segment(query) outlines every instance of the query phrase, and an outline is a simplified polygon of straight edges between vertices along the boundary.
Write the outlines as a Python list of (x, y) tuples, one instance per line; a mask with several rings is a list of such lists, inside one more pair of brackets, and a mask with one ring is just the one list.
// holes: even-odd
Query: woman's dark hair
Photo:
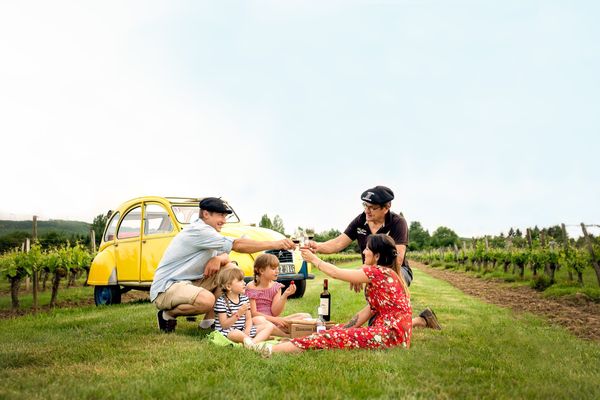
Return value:
[(396, 270), (397, 256), (397, 251), (395, 243), (393, 239), (387, 235), (383, 234), (371, 234), (367, 239), (367, 247), (375, 254), (379, 255), (378, 263), (379, 265), (389, 267)]
[(395, 242), (391, 237), (385, 234), (370, 234), (367, 239), (367, 248), (375, 255), (379, 256), (377, 263), (381, 266), (387, 267), (393, 270), (397, 274), (406, 293), (408, 294), (408, 289), (400, 270), (401, 266), (397, 263), (397, 255), (398, 255)]

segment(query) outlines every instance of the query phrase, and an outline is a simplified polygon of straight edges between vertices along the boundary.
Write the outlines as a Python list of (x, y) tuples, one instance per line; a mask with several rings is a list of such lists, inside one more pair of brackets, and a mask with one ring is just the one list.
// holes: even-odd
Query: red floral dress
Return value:
[(398, 346), (409, 347), (412, 329), (412, 313), (410, 301), (399, 280), (398, 276), (390, 269), (378, 266), (364, 266), (363, 271), (370, 280), (365, 289), (365, 295), (373, 313), (377, 314), (371, 326), (346, 329), (340, 326), (335, 327), (324, 332), (312, 334), (308, 336), (290, 340), (294, 345), (303, 349), (381, 348)]

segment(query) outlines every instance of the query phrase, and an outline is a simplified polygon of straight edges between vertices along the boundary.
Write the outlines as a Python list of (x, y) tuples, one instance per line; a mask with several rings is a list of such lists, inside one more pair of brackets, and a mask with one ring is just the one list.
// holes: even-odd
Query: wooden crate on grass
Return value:
[[(290, 333), (292, 338), (294, 338), (306, 336), (316, 332), (317, 325), (316, 320), (290, 320)], [(329, 321), (330, 322), (326, 322), (326, 328), (329, 329), (337, 323)]]

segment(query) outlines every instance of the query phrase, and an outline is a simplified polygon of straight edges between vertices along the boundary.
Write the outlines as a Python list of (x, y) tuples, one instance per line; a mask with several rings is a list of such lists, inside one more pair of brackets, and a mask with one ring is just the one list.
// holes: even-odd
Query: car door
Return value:
[(117, 239), (115, 243), (115, 253), (117, 268), (117, 278), (119, 283), (128, 282), (140, 283), (140, 255), (141, 239), (142, 217), (142, 206), (138, 205), (125, 212), (117, 231)]
[(141, 245), (141, 283), (151, 284), (156, 269), (167, 247), (177, 232), (175, 225), (168, 211), (162, 204), (151, 202), (144, 204), (144, 212), (143, 229)]

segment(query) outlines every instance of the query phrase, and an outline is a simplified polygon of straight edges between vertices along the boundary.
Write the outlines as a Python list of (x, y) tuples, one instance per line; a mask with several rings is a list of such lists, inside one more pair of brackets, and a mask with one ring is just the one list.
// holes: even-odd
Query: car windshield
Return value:
[[(198, 218), (199, 214), (199, 205), (173, 205), (172, 210), (175, 216), (180, 223), (184, 224), (188, 224), (194, 221)], [(240, 222), (240, 221), (235, 211), (227, 216), (227, 223), (231, 223)]]

